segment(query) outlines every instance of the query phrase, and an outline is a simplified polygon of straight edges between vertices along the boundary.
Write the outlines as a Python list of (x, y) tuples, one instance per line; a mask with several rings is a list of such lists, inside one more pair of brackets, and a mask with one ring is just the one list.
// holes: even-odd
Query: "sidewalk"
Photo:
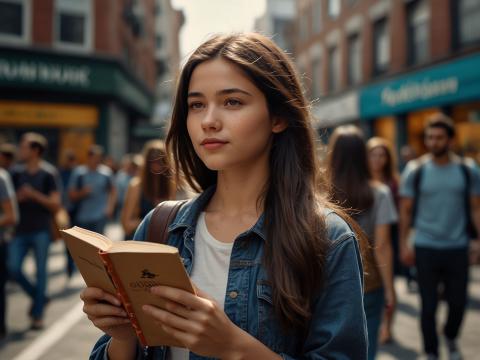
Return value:
[[(46, 329), (40, 332), (28, 331), (28, 317), (26, 313), (29, 305), (29, 300), (15, 285), (9, 284), (8, 313), (9, 335), (7, 341), (0, 342), (0, 360), (79, 360), (87, 358), (95, 342), (102, 334), (90, 322), (82, 312), (79, 292), (85, 287), (82, 278), (77, 274), (66, 289), (64, 271), (65, 261), (63, 243), (57, 243), (52, 246), (49, 267), (50, 280), (49, 293), (52, 300), (46, 312)], [(381, 360), (402, 359), (407, 360), (421, 358), (421, 339), (419, 327), (419, 296), (408, 292), (402, 278), (396, 281), (398, 296), (398, 305), (394, 328), (395, 343), (381, 347), (377, 359)], [(472, 268), (469, 292), (470, 296), (469, 306), (464, 321), (461, 338), (459, 343), (465, 360), (480, 359), (480, 267)], [(121, 238), (121, 230), (115, 225), (108, 230), (108, 236), (112, 238)], [(439, 310), (439, 327), (441, 327), (445, 318), (446, 306), (442, 303)], [(26, 263), (27, 272), (33, 273), (33, 265), (30, 258)], [(442, 359), (448, 359), (442, 344)]]
[[(409, 293), (402, 278), (396, 281), (397, 297), (398, 304), (394, 326), (394, 343), (380, 347), (378, 355), (378, 360), (405, 359), (414, 359), (421, 358), (422, 350), (422, 341), (420, 329), (419, 295)], [(467, 311), (464, 320), (459, 345), (465, 360), (472, 360), (480, 358), (480, 266), (471, 268), (469, 288), (469, 302)], [(446, 319), (447, 307), (445, 303), (441, 301), (438, 311), (437, 321), (439, 334)], [(443, 338), (440, 337), (441, 349), (441, 359), (448, 359)]]

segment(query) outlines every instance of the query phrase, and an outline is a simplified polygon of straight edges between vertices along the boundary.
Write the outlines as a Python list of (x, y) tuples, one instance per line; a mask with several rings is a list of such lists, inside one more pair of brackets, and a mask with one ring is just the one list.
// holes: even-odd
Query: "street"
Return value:
[[(78, 360), (87, 358), (93, 345), (101, 333), (88, 321), (82, 311), (82, 305), (79, 299), (79, 293), (85, 285), (78, 273), (66, 287), (64, 247), (62, 243), (55, 243), (51, 248), (51, 254), (49, 262), (49, 295), (51, 300), (46, 311), (46, 328), (42, 331), (30, 331), (28, 314), (29, 300), (16, 285), (9, 283), (8, 288), (8, 323), (9, 335), (0, 345), (0, 360), (54, 360), (67, 359)], [(396, 284), (398, 295), (398, 307), (394, 331), (395, 343), (380, 348), (378, 359), (382, 360), (399, 359), (416, 359), (421, 353), (421, 340), (419, 332), (418, 312), (418, 295), (409, 293), (402, 278)], [(470, 287), (470, 302), (464, 323), (460, 346), (465, 359), (477, 359), (479, 350), (480, 325), (480, 267), (472, 268)], [(108, 227), (107, 234), (111, 239), (119, 239), (123, 236), (118, 225)], [(441, 304), (439, 313), (440, 317), (439, 326), (441, 326), (445, 317), (445, 305)], [(25, 264), (28, 273), (33, 273), (34, 267), (30, 257)], [(442, 358), (446, 358), (445, 350), (442, 344)]]

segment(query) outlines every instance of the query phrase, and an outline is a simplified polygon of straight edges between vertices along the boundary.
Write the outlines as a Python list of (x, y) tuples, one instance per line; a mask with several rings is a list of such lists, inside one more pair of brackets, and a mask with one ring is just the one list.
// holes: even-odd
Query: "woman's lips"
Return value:
[(215, 150), (220, 148), (224, 146), (227, 142), (222, 140), (216, 139), (205, 139), (201, 144), (205, 149), (210, 150)]

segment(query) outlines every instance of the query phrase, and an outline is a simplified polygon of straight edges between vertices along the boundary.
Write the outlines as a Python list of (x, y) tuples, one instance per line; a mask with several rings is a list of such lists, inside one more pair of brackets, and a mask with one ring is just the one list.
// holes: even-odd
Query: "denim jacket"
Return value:
[[(262, 264), (263, 248), (266, 238), (263, 215), (253, 227), (236, 238), (232, 250), (225, 299), (224, 311), (232, 322), (255, 337), (284, 359), (355, 359), (361, 360), (367, 358), (367, 341), (366, 322), (363, 307), (363, 282), (361, 261), (357, 241), (351, 229), (340, 217), (331, 211), (325, 210), (328, 237), (331, 242), (326, 263), (326, 282), (312, 304), (312, 316), (306, 337), (292, 331), (285, 332), (275, 315), (272, 303), (272, 291), (265, 268)], [(215, 189), (209, 189), (197, 198), (189, 201), (180, 209), (175, 219), (168, 228), (169, 234), (168, 244), (177, 247), (188, 273), (192, 271), (194, 259), (194, 240), (197, 218), (212, 196)], [(110, 338), (106, 334), (97, 341), (90, 357), (93, 360), (107, 359), (106, 351)], [(135, 240), (145, 240), (149, 223), (151, 216), (151, 212), (145, 218), (136, 231)], [(151, 359), (165, 360), (168, 349), (164, 347), (149, 348)], [(144, 359), (145, 351), (139, 347), (136, 359)], [(207, 359), (190, 352), (190, 359)]]

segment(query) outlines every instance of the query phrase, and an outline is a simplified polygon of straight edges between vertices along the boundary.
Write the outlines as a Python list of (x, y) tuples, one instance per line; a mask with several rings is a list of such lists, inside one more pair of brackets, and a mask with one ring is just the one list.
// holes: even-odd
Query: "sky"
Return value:
[(221, 32), (227, 32), (249, 31), (253, 29), (255, 19), (263, 14), (265, 10), (266, 0), (172, 0), (172, 4), (174, 8), (183, 10), (185, 17), (185, 22), (180, 33), (180, 46), (182, 59), (188, 55), (198, 46), (204, 41), (208, 39), (210, 35)]

